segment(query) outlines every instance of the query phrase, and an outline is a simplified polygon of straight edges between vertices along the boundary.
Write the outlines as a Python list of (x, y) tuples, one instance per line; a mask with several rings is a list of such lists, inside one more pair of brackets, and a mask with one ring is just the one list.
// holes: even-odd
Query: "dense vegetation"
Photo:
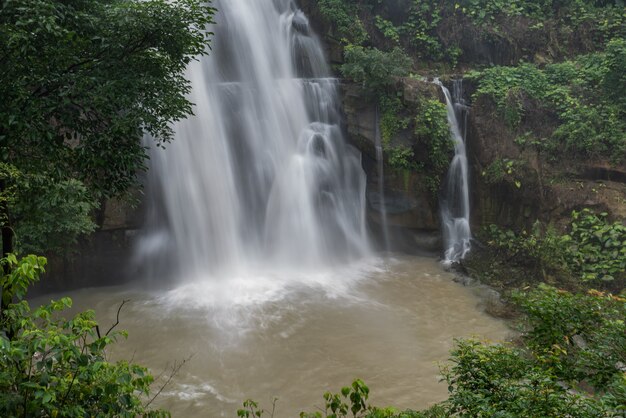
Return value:
[(194, 56), (206, 53), (208, 33), (203, 29), (211, 19), (213, 9), (196, 0), (165, 1), (85, 0), (56, 1), (52, 0), (21, 1), (6, 0), (0, 10), (0, 209), (4, 253), (19, 250), (59, 250), (72, 244), (79, 234), (92, 231), (94, 226), (89, 213), (105, 198), (122, 195), (134, 185), (137, 171), (144, 168), (145, 151), (140, 140), (145, 131), (158, 141), (168, 141), (172, 135), (170, 123), (191, 113), (191, 103), (184, 97), (190, 87), (182, 72)]
[(125, 334), (113, 328), (102, 334), (91, 310), (64, 320), (64, 310), (72, 305), (68, 297), (32, 310), (24, 299), (27, 290), (45, 270), (46, 258), (31, 255), (18, 259), (13, 252), (66, 252), (80, 235), (94, 230), (93, 213), (102, 199), (122, 195), (136, 184), (135, 175), (144, 167), (145, 151), (141, 141), (144, 131), (160, 143), (172, 139), (171, 123), (192, 113), (192, 104), (185, 98), (191, 86), (182, 73), (194, 56), (207, 53), (209, 33), (205, 29), (215, 11), (207, 3), (194, 0), (65, 0), (3, 1), (0, 10), (0, 207), (0, 227), (2, 231), (2, 257), (0, 261), (0, 415), (4, 417), (167, 416), (167, 412), (149, 409), (152, 377), (145, 368), (123, 361), (112, 363), (107, 359), (107, 346)]
[[(437, 62), (454, 67), (457, 63), (480, 64), (486, 59), (500, 59), (499, 64), (513, 64), (521, 58), (531, 61), (538, 59), (557, 59), (579, 52), (591, 52), (602, 48), (612, 38), (625, 36), (623, 3), (619, 1), (567, 0), (544, 0), (540, 1), (470, 0), (448, 1), (438, 0), (383, 1), (377, 0), (324, 0), (319, 2), (320, 13), (332, 27), (332, 36), (344, 44), (375, 45), (384, 48), (400, 46), (424, 64)], [(472, 38), (502, 50), (490, 56), (472, 46)], [(542, 50), (540, 56), (534, 56), (539, 46)]]
[[(519, 233), (490, 224), (480, 235), (490, 251), (489, 267), (478, 273), (481, 279), (499, 288), (521, 287), (533, 284), (537, 277), (571, 289), (581, 289), (589, 287), (603, 287), (620, 291), (626, 284), (626, 227), (620, 221), (608, 222), (606, 213), (595, 214), (587, 209), (573, 213), (567, 233), (559, 233), (555, 227), (536, 222), (530, 231), (523, 230)], [(500, 282), (506, 276), (506, 282)]]
[(47, 260), (42, 257), (28, 256), (18, 260), (13, 254), (0, 260), (4, 270), (11, 271), (0, 277), (4, 307), (0, 316), (0, 414), (4, 417), (26, 416), (30, 417), (139, 416), (169, 416), (168, 412), (149, 409), (151, 384), (154, 380), (146, 368), (124, 361), (110, 362), (107, 357), (107, 346), (126, 334), (114, 330), (114, 326), (105, 332), (101, 332), (93, 311), (81, 312), (69, 320), (63, 318), (63, 311), (71, 307), (72, 301), (67, 297), (32, 310), (24, 298), (28, 287), (38, 280), (43, 271)]
[[(546, 158), (556, 159), (564, 150), (573, 158), (609, 158), (614, 162), (622, 161), (626, 152), (626, 110), (623, 99), (626, 31), (624, 4), (620, 1), (569, 0), (563, 1), (548, 0), (542, 1), (461, 0), (453, 2), (438, 0), (387, 1), (371, 0), (323, 0), (318, 5), (320, 15), (330, 27), (328, 37), (343, 45), (345, 55), (340, 70), (343, 76), (362, 84), (366, 91), (377, 98), (381, 111), (383, 132), (389, 139), (408, 128), (407, 119), (413, 119), (420, 113), (411, 104), (399, 100), (392, 81), (398, 77), (407, 77), (412, 72), (441, 76), (452, 71), (464, 72), (473, 68), (469, 78), (479, 83), (473, 99), (493, 101), (499, 116), (504, 118), (517, 136), (519, 145), (536, 150)], [(417, 144), (398, 144), (389, 140), (384, 144), (390, 167), (402, 170), (420, 168), (416, 155), (424, 149)], [(539, 126), (525, 113), (544, 112), (553, 120), (549, 127)], [(440, 182), (441, 173), (430, 170), (439, 164), (434, 160), (425, 171), (431, 176), (432, 187)], [(397, 60), (400, 56), (411, 57), (412, 63), (407, 67), (407, 59)]]
[[(533, 147), (553, 158), (561, 156), (565, 150), (570, 156), (582, 158), (597, 157), (608, 158), (615, 162), (622, 161), (626, 155), (626, 106), (623, 98), (625, 81), (624, 76), (626, 65), (626, 39), (613, 39), (608, 43), (605, 51), (579, 56), (572, 60), (547, 65), (542, 68), (530, 63), (524, 63), (514, 67), (494, 67), (470, 74), (470, 79), (478, 80), (478, 88), (474, 94), (475, 99), (488, 98), (494, 101), (498, 113), (519, 136), (518, 144)], [(526, 118), (525, 113), (529, 108), (553, 116), (558, 122), (551, 127), (539, 126), (532, 118)]]

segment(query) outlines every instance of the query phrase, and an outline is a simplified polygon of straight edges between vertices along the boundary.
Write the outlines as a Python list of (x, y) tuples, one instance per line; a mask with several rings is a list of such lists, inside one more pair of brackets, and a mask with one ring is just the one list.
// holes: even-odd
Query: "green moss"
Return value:
[(440, 184), (448, 168), (453, 148), (453, 142), (447, 118), (447, 112), (444, 104), (435, 99), (425, 99), (420, 102), (417, 111), (417, 115), (415, 118), (415, 134), (425, 150), (425, 154), (423, 171), (427, 174), (426, 183), (428, 188), (435, 197), (439, 191)]
[[(623, 161), (626, 151), (626, 102), (623, 98), (623, 75), (626, 71), (626, 44), (622, 39), (609, 42), (606, 52), (585, 55), (573, 60), (547, 66), (542, 69), (535, 65), (527, 63), (512, 67), (500, 66), (469, 74), (469, 78), (479, 81), (473, 98), (488, 97), (494, 101), (498, 113), (512, 129), (527, 128), (521, 138), (522, 144), (530, 144), (555, 156), (567, 151), (573, 156), (583, 158), (594, 156), (608, 157), (616, 162)], [(557, 115), (557, 122), (550, 135), (540, 141), (535, 139), (541, 135), (533, 135), (533, 130), (538, 132), (546, 126), (533, 126), (534, 121), (525, 119), (526, 112), (533, 108)], [(525, 141), (534, 137), (533, 141)]]

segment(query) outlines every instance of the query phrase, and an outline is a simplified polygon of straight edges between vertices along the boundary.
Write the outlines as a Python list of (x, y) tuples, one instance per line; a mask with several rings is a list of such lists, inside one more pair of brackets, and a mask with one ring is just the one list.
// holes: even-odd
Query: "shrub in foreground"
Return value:
[(29, 285), (36, 281), (44, 270), (47, 259), (31, 255), (18, 260), (13, 254), (0, 261), (6, 272), (0, 278), (2, 293), (2, 311), (0, 315), (0, 416), (7, 417), (25, 416), (34, 417), (123, 417), (146, 416), (156, 417), (169, 416), (168, 412), (150, 409), (147, 399), (153, 379), (146, 368), (124, 361), (114, 363), (107, 360), (106, 347), (127, 334), (110, 329), (107, 333), (101, 333), (93, 311), (81, 312), (69, 320), (62, 318), (62, 312), (73, 304), (69, 298), (63, 298), (33, 310), (23, 298)]

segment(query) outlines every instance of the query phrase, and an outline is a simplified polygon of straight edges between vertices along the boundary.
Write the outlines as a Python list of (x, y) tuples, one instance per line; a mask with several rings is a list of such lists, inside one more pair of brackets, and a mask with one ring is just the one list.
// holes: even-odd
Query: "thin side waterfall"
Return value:
[(376, 110), (376, 118), (375, 141), (376, 161), (377, 165), (378, 187), (379, 199), (378, 206), (380, 217), (384, 250), (389, 251), (390, 247), (389, 234), (387, 220), (387, 213), (384, 189), (384, 159), (381, 134), (380, 129), (380, 120), (379, 109), (377, 105)]
[(442, 88), (446, 101), (448, 123), (454, 140), (454, 150), (455, 154), (449, 168), (444, 185), (443, 192), (440, 204), (444, 243), (444, 256), (445, 262), (450, 263), (464, 258), (470, 249), (471, 234), (470, 225), (470, 215), (468, 169), (468, 164), (465, 141), (467, 121), (468, 107), (463, 99), (462, 80), (453, 80), (453, 94), (438, 80), (434, 81)]
[(190, 65), (186, 74), (192, 84), (190, 99), (195, 104), (193, 117), (175, 124), (176, 138), (165, 150), (153, 146), (150, 151), (150, 177), (148, 181), (148, 224), (138, 245), (137, 260), (153, 269), (150, 275), (169, 275), (186, 278), (213, 276), (232, 277), (260, 270), (296, 269), (303, 270), (343, 263), (363, 257), (370, 252), (365, 219), (365, 174), (361, 167), (360, 153), (345, 143), (342, 133), (336, 80), (331, 78), (320, 43), (310, 29), (308, 20), (292, 0), (218, 0), (213, 3), (218, 9), (211, 54)]

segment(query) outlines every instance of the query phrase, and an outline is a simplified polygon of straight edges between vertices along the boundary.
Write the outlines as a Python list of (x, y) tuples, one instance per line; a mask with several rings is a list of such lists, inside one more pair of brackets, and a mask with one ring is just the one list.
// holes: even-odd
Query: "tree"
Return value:
[[(191, 86), (184, 76), (185, 67), (195, 56), (207, 54), (210, 34), (205, 28), (212, 20), (214, 9), (205, 2), (196, 0), (3, 0), (0, 7), (0, 160), (0, 214), (4, 256), (13, 250), (14, 210), (16, 202), (20, 209), (53, 207), (56, 200), (72, 206), (58, 215), (66, 218), (68, 239), (93, 228), (85, 219), (85, 214), (102, 199), (123, 194), (136, 183), (136, 173), (144, 168), (145, 150), (140, 141), (144, 131), (161, 143), (172, 139), (171, 123), (192, 113), (192, 105), (185, 97)], [(56, 228), (37, 223), (31, 225), (31, 237), (41, 236), (46, 230), (54, 235)], [(27, 193), (29, 204), (19, 204), (26, 189), (34, 187), (35, 193)]]

